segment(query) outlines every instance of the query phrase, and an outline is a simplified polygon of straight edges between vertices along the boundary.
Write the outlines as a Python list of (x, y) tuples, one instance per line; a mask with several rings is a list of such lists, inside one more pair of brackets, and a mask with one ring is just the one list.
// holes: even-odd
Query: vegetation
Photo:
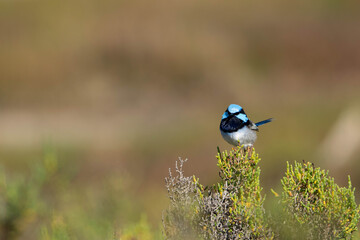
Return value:
[(232, 151), (217, 155), (220, 179), (219, 183), (212, 186), (207, 190), (200, 184), (197, 178), (194, 184), (197, 186), (198, 200), (198, 211), (201, 217), (200, 224), (203, 228), (202, 234), (205, 239), (235, 239), (272, 238), (272, 234), (265, 221), (265, 211), (263, 207), (264, 198), (261, 194), (260, 179), (260, 169), (258, 166), (259, 159), (255, 151), (244, 153), (243, 149), (238, 148)]
[[(144, 214), (138, 219), (130, 219), (129, 214), (138, 214), (135, 210), (138, 206), (131, 196), (131, 192), (120, 179), (110, 179), (106, 182), (102, 182), (103, 190), (99, 192), (94, 190), (78, 189), (74, 181), (73, 174), (74, 162), (60, 162), (54, 147), (46, 146), (41, 161), (27, 166), (28, 172), (17, 174), (7, 174), (6, 169), (0, 167), (0, 240), (30, 239), (51, 240), (69, 240), (92, 239), (125, 240), (130, 239), (137, 240), (161, 239), (161, 231), (152, 227)], [(71, 182), (73, 188), (69, 187)]]
[(293, 166), (288, 163), (286, 174), (282, 181), (283, 190), (281, 200), (278, 208), (283, 209), (280, 214), (270, 212), (266, 213), (263, 205), (265, 197), (261, 195), (259, 158), (255, 150), (245, 151), (239, 147), (227, 153), (226, 151), (217, 155), (220, 179), (218, 183), (205, 188), (196, 177), (184, 177), (182, 168), (184, 161), (180, 159), (180, 165), (176, 165), (177, 176), (170, 175), (166, 180), (171, 204), (164, 217), (164, 231), (166, 239), (182, 239), (190, 234), (193, 239), (341, 239), (348, 239), (357, 229), (357, 224), (360, 218), (359, 209), (355, 201), (354, 190), (349, 179), (349, 184), (348, 188), (342, 188), (334, 183), (334, 179), (328, 176), (328, 172), (315, 167), (310, 163), (297, 163)]
[[(138, 220), (118, 226), (114, 224), (119, 215), (114, 214), (113, 221), (109, 216), (97, 213), (99, 211), (107, 212), (103, 203), (117, 202), (121, 205), (111, 210), (125, 212), (125, 208), (133, 208), (123, 196), (129, 190), (123, 189), (115, 193), (100, 192), (107, 201), (99, 200), (95, 204), (102, 206), (100, 211), (97, 207), (89, 208), (85, 201), (81, 207), (76, 206), (74, 212), (63, 211), (51, 202), (61, 201), (71, 178), (63, 173), (54, 150), (47, 148), (42, 163), (31, 166), (29, 175), (16, 175), (8, 176), (4, 171), (0, 171), (0, 229), (1, 239), (8, 240), (37, 236), (37, 239), (48, 240), (95, 239), (97, 238), (121, 240), (132, 239), (146, 240), (157, 239), (224, 239), (347, 239), (352, 238), (360, 218), (359, 207), (355, 202), (354, 191), (349, 177), (348, 187), (339, 187), (326, 171), (316, 168), (310, 162), (287, 164), (287, 169), (282, 181), (282, 192), (278, 199), (277, 208), (279, 212), (269, 210), (265, 211), (264, 202), (265, 198), (260, 183), (259, 155), (253, 149), (246, 151), (241, 148), (217, 153), (217, 165), (219, 169), (219, 182), (210, 186), (203, 186), (195, 176), (185, 176), (183, 169), (186, 160), (180, 159), (175, 164), (175, 174), (170, 170), (165, 182), (170, 202), (169, 208), (163, 213), (162, 235), (159, 229), (155, 231), (144, 215)], [(59, 191), (51, 192), (52, 187)], [(86, 201), (95, 201), (91, 197)], [(74, 191), (69, 195), (77, 195)]]
[[(303, 232), (301, 233), (308, 239), (346, 239), (350, 237), (352, 233), (356, 231), (359, 218), (359, 208), (355, 202), (354, 191), (349, 176), (347, 188), (340, 187), (335, 183), (333, 178), (329, 177), (327, 172), (319, 168), (315, 168), (313, 164), (309, 163), (301, 163), (295, 162), (294, 165), (287, 164), (287, 170), (285, 176), (282, 180), (283, 191), (281, 199), (286, 213), (289, 217), (285, 225), (293, 226), (300, 225)], [(292, 232), (295, 227), (289, 230)]]

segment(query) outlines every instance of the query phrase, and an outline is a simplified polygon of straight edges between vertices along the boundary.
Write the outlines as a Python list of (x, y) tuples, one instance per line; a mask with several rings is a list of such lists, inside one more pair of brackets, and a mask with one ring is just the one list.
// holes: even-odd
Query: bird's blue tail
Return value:
[(260, 126), (267, 123), (271, 122), (273, 119), (271, 118), (269, 119), (268, 119), (255, 123), (256, 126)]

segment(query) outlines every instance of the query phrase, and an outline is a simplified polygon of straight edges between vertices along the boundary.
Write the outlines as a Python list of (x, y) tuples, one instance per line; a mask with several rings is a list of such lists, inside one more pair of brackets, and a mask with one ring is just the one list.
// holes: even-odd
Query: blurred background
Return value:
[[(172, 1), (114, 0), (31, 1), (0, 1), (0, 158), (2, 171), (8, 182), (13, 179), (24, 184), (36, 184), (25, 179), (38, 179), (39, 172), (33, 168), (44, 164), (47, 180), (43, 180), (33, 204), (25, 213), (16, 215), (14, 230), (4, 229), (20, 239), (46, 239), (57, 231), (55, 226), (67, 226), (64, 234), (81, 239), (114, 239), (140, 231), (149, 231), (146, 236), (159, 237), (162, 213), (168, 204), (164, 179), (179, 157), (189, 159), (185, 166), (185, 174), (198, 176), (203, 184), (212, 184), (218, 180), (216, 161), (217, 145), (223, 150), (232, 148), (220, 137), (219, 126), (221, 116), (228, 105), (234, 103), (241, 105), (253, 122), (273, 117), (276, 121), (261, 127), (255, 147), (261, 158), (263, 193), (272, 198), (271, 188), (278, 190), (288, 161), (311, 161), (317, 166), (329, 170), (338, 185), (347, 186), (347, 176), (351, 174), (353, 186), (360, 190), (360, 52), (359, 5), (357, 1), (273, 1), (204, 1), (176, 0)], [(13, 216), (2, 207), (0, 217), (6, 224)]]

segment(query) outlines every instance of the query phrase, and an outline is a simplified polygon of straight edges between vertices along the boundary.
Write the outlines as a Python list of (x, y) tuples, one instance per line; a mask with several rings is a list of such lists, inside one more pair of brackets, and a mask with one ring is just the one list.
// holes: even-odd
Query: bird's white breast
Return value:
[(229, 143), (235, 146), (239, 146), (239, 141), (240, 143), (240, 145), (244, 145), (245, 148), (253, 145), (256, 140), (257, 136), (255, 131), (248, 128), (248, 127), (244, 127), (234, 132), (225, 132), (221, 131), (222, 137)]

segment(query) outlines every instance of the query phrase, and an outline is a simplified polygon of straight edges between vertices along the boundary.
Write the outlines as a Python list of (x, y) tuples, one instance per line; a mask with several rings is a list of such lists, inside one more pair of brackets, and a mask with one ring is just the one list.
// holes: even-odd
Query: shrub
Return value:
[(48, 168), (45, 162), (50, 163), (49, 159), (45, 155), (44, 164), (31, 166), (31, 176), (15, 175), (8, 175), (1, 168), (0, 175), (0, 239), (10, 240), (13, 239), (17, 239), (28, 229), (32, 228), (37, 224), (37, 220), (41, 217), (44, 206), (44, 203), (41, 198), (41, 193), (44, 183), (52, 172)]
[(168, 194), (170, 201), (170, 205), (163, 215), (163, 229), (166, 239), (197, 239), (199, 236), (199, 219), (196, 204), (197, 206), (197, 198), (195, 192), (195, 182), (193, 181), (193, 177), (185, 177), (183, 173), (183, 165), (188, 160), (179, 159), (175, 165), (176, 176), (173, 175), (169, 168), (169, 177), (165, 178)]
[(180, 159), (180, 164), (176, 163), (176, 176), (169, 170), (169, 175), (166, 179), (166, 185), (170, 201), (170, 206), (165, 212), (163, 218), (164, 235), (166, 239), (317, 239), (350, 239), (352, 233), (357, 230), (357, 225), (360, 217), (359, 208), (355, 202), (354, 191), (349, 178), (349, 184), (348, 188), (342, 188), (334, 183), (334, 179), (328, 176), (328, 172), (315, 167), (310, 163), (303, 164), (295, 162), (294, 166), (288, 164), (285, 176), (281, 181), (283, 188), (281, 200), (273, 207), (280, 210), (281, 214), (266, 213), (263, 205), (265, 197), (261, 194), (262, 189), (259, 182), (260, 172), (259, 164), (260, 159), (253, 149), (249, 152), (237, 147), (229, 152), (218, 153), (217, 157), (220, 177), (219, 182), (209, 187), (204, 187), (195, 176), (191, 177), (185, 177), (183, 171), (184, 161)]
[[(359, 220), (359, 208), (355, 202), (354, 189), (351, 185), (350, 177), (348, 178), (348, 188), (340, 187), (335, 183), (333, 178), (329, 177), (327, 172), (319, 168), (315, 168), (313, 164), (309, 163), (302, 163), (295, 162), (294, 166), (287, 163), (287, 170), (284, 177), (281, 182), (283, 187), (282, 198), (284, 209), (287, 214), (287, 224), (293, 228), (293, 230), (300, 229), (293, 226), (299, 225), (303, 235), (308, 239), (330, 239), (349, 238), (353, 232), (357, 230), (357, 224)], [(292, 231), (294, 235), (297, 231)]]
[[(29, 174), (8, 174), (0, 168), (0, 239), (9, 240), (23, 238), (30, 239), (35, 235), (36, 237), (40, 222), (48, 217), (49, 207), (43, 195), (48, 183), (53, 189), (56, 185), (54, 176), (57, 174), (58, 166), (58, 161), (54, 149), (49, 146), (45, 147), (42, 161), (28, 166)], [(32, 236), (26, 235), (31, 232)], [(60, 239), (59, 237), (50, 239)]]
[(218, 153), (217, 158), (218, 162), (220, 181), (216, 184), (210, 187), (205, 187), (199, 183), (199, 179), (188, 177), (184, 177), (182, 168), (184, 161), (180, 160), (180, 168), (176, 163), (176, 168), (177, 176), (172, 176), (171, 171), (169, 176), (166, 180), (170, 201), (170, 208), (165, 212), (164, 223), (164, 231), (166, 239), (184, 239), (178, 236), (183, 236), (190, 233), (192, 238), (203, 239), (271, 239), (273, 235), (270, 229), (265, 222), (265, 212), (263, 206), (264, 197), (261, 194), (261, 190), (259, 178), (260, 174), (260, 168), (258, 167), (259, 157), (254, 151), (250, 154), (244, 152), (240, 147), (229, 152)]
[(29, 225), (33, 222), (36, 217), (37, 211), (38, 190), (37, 186), (33, 187), (24, 178), (20, 178), (12, 179), (1, 172), (0, 175), (1, 180), (0, 181), (0, 239), (16, 239), (20, 235), (21, 229), (25, 225)]
[(200, 223), (202, 227), (202, 234), (205, 239), (265, 239), (272, 238), (272, 234), (265, 221), (265, 212), (263, 206), (264, 197), (261, 194), (262, 189), (260, 186), (260, 168), (257, 166), (260, 160), (255, 151), (249, 152), (245, 152), (240, 147), (228, 153), (226, 151), (221, 155), (219, 150), (217, 157), (219, 170), (220, 181), (207, 190), (199, 183), (198, 179), (195, 180), (198, 199), (198, 209), (201, 216)]
[(74, 239), (76, 238), (71, 238), (69, 232), (67, 225), (64, 221), (62, 216), (60, 215), (54, 215), (52, 220), (51, 225), (49, 228), (45, 227), (42, 228), (41, 235), (41, 240), (69, 240)]
[(156, 238), (155, 234), (152, 232), (146, 217), (145, 215), (142, 215), (139, 221), (139, 222), (130, 225), (124, 228), (120, 233), (120, 237), (118, 238), (114, 238), (114, 240), (118, 240), (116, 239), (123, 240), (151, 240)]

